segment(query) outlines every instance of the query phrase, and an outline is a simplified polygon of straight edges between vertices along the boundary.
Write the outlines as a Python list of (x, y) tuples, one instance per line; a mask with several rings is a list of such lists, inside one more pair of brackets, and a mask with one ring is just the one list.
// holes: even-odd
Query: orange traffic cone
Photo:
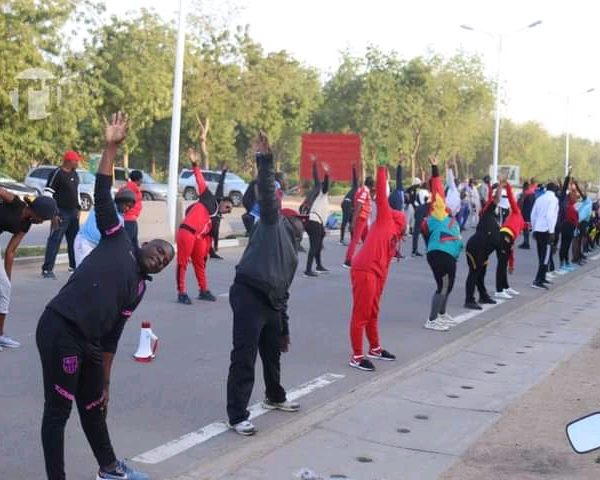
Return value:
[(134, 360), (146, 363), (150, 362), (155, 358), (158, 347), (158, 337), (153, 332), (151, 328), (150, 322), (142, 322), (139, 345), (137, 350), (133, 356)]

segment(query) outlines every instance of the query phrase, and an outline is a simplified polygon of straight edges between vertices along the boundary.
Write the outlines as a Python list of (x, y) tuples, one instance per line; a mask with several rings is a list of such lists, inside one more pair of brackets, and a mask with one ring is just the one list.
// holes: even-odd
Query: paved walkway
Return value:
[(548, 479), (599, 478), (600, 466), (594, 464), (595, 455), (579, 456), (569, 450), (563, 428), (569, 420), (597, 409), (600, 386), (590, 372), (600, 359), (600, 337), (589, 343), (597, 334), (600, 285), (600, 275), (593, 270), (573, 282), (556, 289), (554, 294), (528, 304), (402, 369), (393, 371), (302, 417), (280, 413), (281, 423), (278, 429), (249, 439), (242, 448), (227, 452), (178, 480), (207, 479), (285, 479), (326, 480), (340, 478), (358, 480), (439, 479), (449, 480), (490, 479)]

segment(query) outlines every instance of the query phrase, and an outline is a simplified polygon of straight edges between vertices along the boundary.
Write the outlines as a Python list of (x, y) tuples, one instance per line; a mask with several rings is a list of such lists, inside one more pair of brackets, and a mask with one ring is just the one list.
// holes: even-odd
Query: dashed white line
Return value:
[[(193, 447), (205, 442), (214, 437), (225, 432), (229, 429), (224, 422), (214, 422), (196, 431), (189, 433), (158, 447), (134, 457), (132, 461), (149, 464), (158, 464)], [(317, 390), (325, 387), (345, 377), (345, 375), (329, 373), (326, 373), (294, 389), (287, 392), (287, 399), (291, 401), (296, 400), (309, 394)], [(250, 413), (250, 419), (253, 419), (268, 412), (270, 410), (264, 409), (259, 402), (248, 409)]]

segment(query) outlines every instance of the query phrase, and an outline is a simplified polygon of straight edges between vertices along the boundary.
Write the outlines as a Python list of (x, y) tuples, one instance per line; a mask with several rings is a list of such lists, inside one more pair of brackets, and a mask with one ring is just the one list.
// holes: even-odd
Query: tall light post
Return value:
[(500, 110), (501, 106), (500, 101), (500, 94), (501, 72), (502, 58), (503, 38), (508, 35), (512, 35), (537, 26), (541, 24), (541, 19), (522, 28), (507, 34), (501, 32), (495, 33), (477, 29), (467, 25), (460, 25), (460, 28), (470, 31), (483, 33), (497, 40), (497, 53), (498, 61), (496, 77), (495, 121), (493, 151), (492, 180), (494, 183), (498, 181), (498, 168), (499, 146), (500, 122)]
[(170, 144), (168, 188), (167, 194), (168, 216), (168, 220), (170, 232), (174, 238), (175, 234), (177, 205), (178, 183), (179, 147), (180, 133), (183, 74), (185, 37), (185, 10), (184, 8), (185, 0), (179, 0), (178, 29), (176, 51), (176, 58), (174, 76), (172, 108), (172, 120)]
[(570, 104), (571, 100), (574, 96), (578, 96), (587, 94), (595, 91), (595, 88), (590, 88), (586, 90), (578, 93), (574, 95), (566, 95), (566, 130), (565, 137), (566, 135), (565, 150), (565, 176), (567, 176), (569, 167), (570, 147), (570, 126), (569, 122), (570, 108)]

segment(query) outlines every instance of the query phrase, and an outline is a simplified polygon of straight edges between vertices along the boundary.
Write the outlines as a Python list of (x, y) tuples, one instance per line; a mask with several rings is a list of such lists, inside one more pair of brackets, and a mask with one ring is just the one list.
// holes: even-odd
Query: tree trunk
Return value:
[(207, 117), (203, 123), (198, 115), (196, 116), (199, 128), (199, 142), (201, 162), (203, 168), (207, 170), (210, 168), (209, 161), (207, 145), (207, 137), (209, 130), (209, 118)]

